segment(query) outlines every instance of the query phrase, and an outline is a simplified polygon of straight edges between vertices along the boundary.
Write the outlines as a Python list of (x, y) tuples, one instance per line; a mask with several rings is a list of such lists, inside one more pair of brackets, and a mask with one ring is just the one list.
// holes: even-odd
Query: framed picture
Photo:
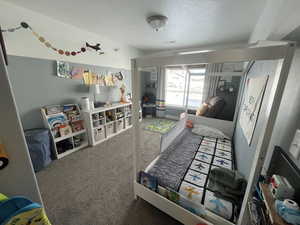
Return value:
[(70, 78), (70, 70), (69, 63), (62, 61), (57, 61), (57, 76), (63, 78)]
[(265, 75), (260, 75), (262, 76), (259, 76), (247, 78), (246, 82), (244, 95), (243, 100), (241, 107), (241, 111), (239, 117), (239, 122), (249, 146), (250, 146), (255, 128), (257, 120), (259, 115), (260, 109), (264, 96), (265, 91), (268, 81), (269, 76)]

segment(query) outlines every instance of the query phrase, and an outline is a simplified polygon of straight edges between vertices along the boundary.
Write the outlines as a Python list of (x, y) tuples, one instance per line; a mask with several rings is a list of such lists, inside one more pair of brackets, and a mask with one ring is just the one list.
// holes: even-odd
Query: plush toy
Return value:
[(120, 102), (123, 103), (127, 103), (127, 101), (125, 95), (125, 91), (126, 87), (124, 83), (123, 83), (120, 88), (121, 95)]
[(0, 202), (8, 199), (8, 197), (1, 193), (0, 194)]
[(186, 127), (189, 128), (193, 128), (193, 124), (192, 120), (187, 120), (186, 123)]

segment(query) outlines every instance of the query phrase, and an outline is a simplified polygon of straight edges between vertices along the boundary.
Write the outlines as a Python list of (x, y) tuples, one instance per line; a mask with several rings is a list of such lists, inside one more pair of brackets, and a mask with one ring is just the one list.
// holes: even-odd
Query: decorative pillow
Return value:
[(215, 128), (209, 127), (204, 125), (194, 124), (194, 128), (192, 129), (192, 133), (202, 136), (204, 136), (216, 138), (227, 139), (231, 139), (221, 131)]
[(204, 116), (207, 111), (209, 107), (210, 106), (206, 103), (203, 103), (201, 107), (197, 109), (196, 114), (196, 116)]

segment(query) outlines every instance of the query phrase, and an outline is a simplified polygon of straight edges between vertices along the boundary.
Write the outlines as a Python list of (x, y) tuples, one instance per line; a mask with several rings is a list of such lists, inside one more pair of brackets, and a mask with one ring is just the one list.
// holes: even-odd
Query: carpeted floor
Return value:
[[(52, 225), (179, 225), (181, 224), (146, 202), (140, 199), (135, 201), (133, 197), (133, 181), (132, 164), (131, 140), (132, 131), (129, 130), (95, 147), (88, 148), (70, 155), (60, 160), (55, 160), (48, 168), (36, 174), (46, 210)], [(157, 156), (159, 149), (160, 134), (144, 130), (144, 126), (149, 123), (148, 118), (142, 122), (141, 133), (143, 137), (142, 152), (142, 163), (145, 167)]]

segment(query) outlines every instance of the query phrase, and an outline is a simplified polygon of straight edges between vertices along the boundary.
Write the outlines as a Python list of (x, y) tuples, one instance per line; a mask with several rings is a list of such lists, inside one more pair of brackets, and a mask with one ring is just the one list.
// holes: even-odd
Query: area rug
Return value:
[(176, 121), (164, 119), (154, 119), (147, 125), (146, 125), (144, 129), (149, 131), (156, 132), (163, 134), (165, 134), (166, 133), (176, 125)]

